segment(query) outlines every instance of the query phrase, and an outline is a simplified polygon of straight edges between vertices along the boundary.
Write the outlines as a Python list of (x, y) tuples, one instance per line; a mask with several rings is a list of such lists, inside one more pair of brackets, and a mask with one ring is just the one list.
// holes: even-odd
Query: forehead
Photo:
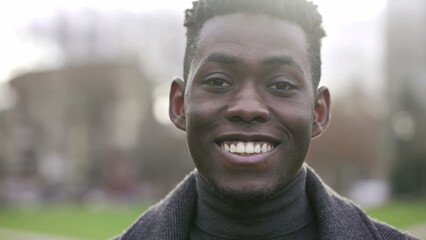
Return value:
[(305, 34), (302, 28), (298, 25), (288, 21), (270, 17), (266, 15), (245, 13), (235, 13), (222, 16), (217, 16), (207, 21), (202, 28), (199, 35), (192, 66), (192, 71), (204, 58), (213, 53), (223, 53), (239, 57), (249, 61), (255, 62), (273, 56), (287, 56), (292, 58), (310, 72), (310, 68), (307, 51), (308, 47)]

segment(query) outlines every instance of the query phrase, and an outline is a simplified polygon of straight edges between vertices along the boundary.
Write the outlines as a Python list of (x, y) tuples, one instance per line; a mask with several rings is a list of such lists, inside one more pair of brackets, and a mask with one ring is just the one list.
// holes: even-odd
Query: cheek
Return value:
[(292, 128), (305, 128), (307, 124), (312, 125), (314, 115), (314, 111), (313, 106), (306, 98), (299, 97), (291, 100), (283, 101), (276, 101), (271, 104), (272, 108), (275, 109), (275, 115), (279, 117), (283, 124), (292, 126)]
[(214, 107), (214, 102), (202, 101), (202, 102), (190, 99), (192, 104), (188, 105), (186, 109), (187, 138), (188, 146), (192, 154), (196, 154), (197, 156), (200, 154), (207, 154), (207, 151), (211, 150), (209, 147), (212, 141), (212, 133), (215, 128), (220, 122), (220, 110)]
[[(196, 104), (192, 103), (192, 104), (187, 105), (186, 109), (187, 127), (188, 131), (193, 130), (197, 131), (205, 129), (206, 124), (208, 124), (210, 117), (209, 115), (211, 114), (208, 108), (208, 104), (202, 104), (200, 101)], [(195, 102), (192, 99), (191, 102)]]
[(214, 112), (208, 104), (203, 104), (199, 102), (197, 104), (193, 104), (189, 105), (186, 109), (187, 122), (187, 142), (190, 154), (193, 160), (195, 165), (200, 172), (204, 176), (208, 175), (209, 169), (212, 169), (215, 161), (211, 160), (214, 155), (214, 147), (212, 135), (212, 130), (217, 122), (217, 115), (219, 114), (214, 114)]
[(305, 151), (309, 147), (311, 138), (312, 127), (314, 115), (313, 112), (313, 107), (309, 104), (298, 104), (292, 105), (291, 109), (289, 109), (287, 121), (287, 125), (288, 129), (294, 140), (296, 145), (296, 149), (301, 151)]
[(314, 115), (313, 116), (313, 111), (309, 106), (306, 106), (299, 108), (293, 112), (295, 112), (294, 120), (293, 118), (294, 124), (296, 124), (300, 132), (310, 132), (312, 128), (313, 119)]
[(208, 97), (204, 94), (200, 96), (194, 95), (188, 97), (186, 102), (190, 103), (185, 106), (187, 125), (188, 128), (197, 129), (197, 130), (206, 131), (213, 125), (217, 123), (223, 114), (223, 109), (226, 108), (225, 103), (217, 97)]

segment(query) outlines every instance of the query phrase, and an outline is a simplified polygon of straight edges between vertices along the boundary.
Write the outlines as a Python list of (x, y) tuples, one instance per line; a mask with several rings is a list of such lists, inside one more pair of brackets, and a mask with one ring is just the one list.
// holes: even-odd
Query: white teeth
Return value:
[(261, 149), (260, 144), (256, 144), (255, 148), (254, 149), (255, 154), (256, 153), (260, 153), (261, 151)]
[(240, 141), (237, 145), (237, 153), (244, 153), (245, 152), (245, 148), (243, 143), (241, 142)]
[(232, 153), (238, 152), (237, 151), (237, 149), (235, 145), (233, 144), (231, 144), (230, 151)]
[(249, 142), (248, 144), (247, 142), (245, 149), (245, 153), (246, 153), (250, 154), (254, 152), (254, 147), (253, 143)]
[(229, 143), (231, 142), (222, 143), (221, 146), (224, 151), (232, 153), (236, 153), (240, 155), (249, 155), (253, 154), (264, 153), (270, 151), (274, 148), (274, 144), (267, 142), (249, 142), (237, 141), (239, 142)]
[(262, 153), (263, 152), (267, 152), (268, 148), (266, 143), (264, 143), (261, 148)]
[(224, 147), (225, 151), (229, 152), (230, 150), (230, 148), (228, 144), (224, 144)]

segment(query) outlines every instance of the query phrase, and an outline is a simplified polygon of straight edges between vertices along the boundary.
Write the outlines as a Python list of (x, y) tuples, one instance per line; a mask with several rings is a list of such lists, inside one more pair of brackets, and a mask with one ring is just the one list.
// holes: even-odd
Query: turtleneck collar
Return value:
[(196, 172), (196, 185), (198, 194), (197, 209), (195, 224), (198, 228), (205, 232), (218, 237), (232, 239), (256, 239), (271, 238), (292, 233), (302, 228), (311, 222), (314, 217), (313, 211), (308, 199), (305, 187), (307, 170), (304, 165), (301, 171), (292, 182), (267, 201), (258, 205), (250, 206), (239, 206), (222, 201), (215, 193), (207, 182)]

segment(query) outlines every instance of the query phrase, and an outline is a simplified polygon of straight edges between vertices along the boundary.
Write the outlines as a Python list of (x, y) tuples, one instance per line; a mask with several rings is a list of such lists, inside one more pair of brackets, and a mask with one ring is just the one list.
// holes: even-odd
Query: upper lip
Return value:
[(276, 144), (277, 144), (281, 141), (279, 139), (273, 136), (264, 134), (252, 133), (225, 133), (227, 134), (222, 134), (219, 136), (215, 138), (215, 142), (220, 143), (218, 142), (229, 141), (261, 141), (270, 142)]

